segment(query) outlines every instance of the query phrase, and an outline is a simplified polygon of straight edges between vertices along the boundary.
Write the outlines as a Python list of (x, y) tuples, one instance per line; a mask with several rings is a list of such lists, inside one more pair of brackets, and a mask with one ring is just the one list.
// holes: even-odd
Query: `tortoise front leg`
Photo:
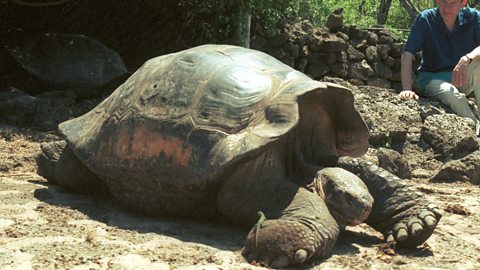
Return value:
[(271, 219), (260, 217), (259, 222), (252, 228), (247, 236), (246, 242), (242, 252), (249, 262), (257, 262), (263, 265), (278, 268), (284, 267), (291, 264), (297, 264), (302, 263), (311, 258), (321, 258), (329, 255), (333, 249), (339, 234), (340, 229), (335, 221), (328, 211), (327, 207), (319, 197), (311, 192), (301, 188), (294, 198), (291, 204), (285, 209), (280, 217)]
[[(234, 222), (249, 227), (253, 227), (248, 234), (242, 254), (246, 257), (249, 262), (256, 262), (263, 265), (273, 267), (284, 267), (288, 265), (301, 263), (313, 257), (322, 257), (330, 254), (336, 241), (340, 230), (336, 222), (329, 212), (322, 198), (316, 194), (291, 182), (277, 170), (275, 164), (265, 164), (259, 165), (266, 171), (259, 172), (260, 168), (255, 161), (250, 161), (239, 168), (226, 180), (219, 193), (217, 200), (217, 206), (221, 213)], [(259, 219), (258, 212), (260, 211), (265, 214), (265, 218), (261, 218), (259, 222), (254, 226)]]
[(382, 233), (383, 233), (387, 242), (394, 241), (400, 246), (410, 248), (416, 247), (426, 241), (433, 232), (442, 215), (441, 210), (435, 205), (429, 202), (422, 193), (418, 192), (415, 188), (408, 186), (407, 182), (399, 178), (393, 174), (371, 163), (359, 158), (355, 158), (341, 157), (338, 161), (338, 166), (348, 170), (358, 175), (366, 184), (374, 200), (373, 208), (366, 223)]

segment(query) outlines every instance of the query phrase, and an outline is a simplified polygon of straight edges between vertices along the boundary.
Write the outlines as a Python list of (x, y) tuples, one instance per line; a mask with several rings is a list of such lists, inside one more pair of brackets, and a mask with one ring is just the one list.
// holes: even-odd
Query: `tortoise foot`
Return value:
[(424, 194), (418, 191), (405, 180), (401, 179), (393, 174), (375, 165), (360, 158), (353, 158), (343, 157), (339, 159), (339, 166), (348, 170), (358, 175), (366, 184), (370, 192), (374, 199), (373, 209), (366, 221), (370, 226), (383, 233), (387, 242), (392, 241), (396, 242), (398, 246), (410, 248), (416, 247), (426, 241), (433, 232), (442, 215), (441, 210), (436, 206), (428, 201)]
[(442, 211), (434, 204), (429, 202), (425, 195), (414, 188), (409, 186), (403, 181), (398, 180), (390, 175), (385, 173), (387, 171), (382, 171), (386, 178), (390, 178), (390, 185), (385, 185), (385, 191), (391, 190), (389, 196), (378, 206), (376, 214), (369, 217), (366, 222), (379, 231), (383, 233), (387, 242), (395, 242), (398, 246), (406, 248), (413, 248), (425, 242), (432, 234), (442, 216)]
[(433, 232), (442, 215), (441, 211), (435, 204), (429, 204), (425, 206), (413, 207), (397, 215), (403, 217), (401, 220), (392, 226), (391, 229), (386, 231), (385, 238), (387, 242), (396, 242), (398, 246), (408, 248), (413, 248), (421, 244), (427, 240)]
[[(316, 255), (319, 251), (319, 236), (315, 235), (313, 231), (302, 223), (290, 220), (280, 220), (268, 220), (258, 223), (249, 233), (247, 237), (245, 246), (242, 251), (242, 255), (251, 263), (267, 267), (278, 268), (282, 268), (294, 264), (299, 264), (304, 262)], [(333, 243), (326, 243), (332, 247), (326, 248), (329, 252), (333, 246), (335, 241), (330, 241)]]

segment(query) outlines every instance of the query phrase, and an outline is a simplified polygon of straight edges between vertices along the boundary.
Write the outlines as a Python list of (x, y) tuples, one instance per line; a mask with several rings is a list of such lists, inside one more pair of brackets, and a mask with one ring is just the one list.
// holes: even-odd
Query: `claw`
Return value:
[(443, 212), (438, 208), (438, 206), (432, 203), (428, 205), (427, 208), (430, 212), (434, 213), (434, 215), (435, 215), (437, 219), (439, 219), (443, 216)]
[(261, 266), (264, 267), (269, 267), (270, 264), (268, 263), (268, 259), (264, 258), (260, 259), (256, 262)]
[(406, 240), (408, 236), (408, 232), (407, 232), (406, 228), (402, 228), (404, 227), (401, 228), (400, 227), (396, 233), (396, 239), (397, 241), (401, 241)]
[(295, 262), (298, 263), (302, 263), (307, 260), (308, 256), (308, 252), (307, 251), (303, 249), (300, 249), (296, 251), (295, 256)]
[(430, 210), (436, 215), (437, 219), (440, 219), (443, 215), (442, 211), (438, 208), (433, 208), (435, 209)]
[(443, 215), (442, 211), (440, 210), (436, 204), (430, 203), (427, 207), (428, 210), (432, 212), (436, 215), (437, 219), (441, 218)]
[(437, 221), (434, 217), (430, 216), (426, 216), (424, 219), (424, 221), (425, 225), (429, 228), (432, 228), (436, 226), (437, 222)]
[(427, 205), (427, 209), (429, 210), (433, 210), (434, 208), (438, 208), (436, 204), (432, 203), (431, 203)]
[(412, 217), (414, 218), (410, 218), (407, 223), (408, 227), (410, 230), (411, 236), (415, 236), (422, 231), (423, 231), (423, 227), (421, 221), (416, 217)]
[(425, 211), (421, 211), (418, 215), (418, 216), (420, 219), (424, 219), (428, 216), (432, 216), (432, 212), (428, 210), (423, 210)]
[(418, 223), (413, 223), (411, 226), (411, 233), (414, 237), (415, 236), (422, 232), (423, 231), (423, 227)]
[(392, 234), (388, 234), (387, 238), (386, 236), (386, 241), (387, 243), (394, 242), (395, 242), (394, 236)]

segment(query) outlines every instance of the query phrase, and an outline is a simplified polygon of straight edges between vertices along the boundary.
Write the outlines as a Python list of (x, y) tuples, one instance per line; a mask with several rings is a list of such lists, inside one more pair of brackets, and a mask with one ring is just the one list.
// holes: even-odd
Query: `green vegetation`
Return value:
[[(295, 17), (309, 20), (315, 25), (324, 25), (329, 15), (336, 9), (343, 8), (344, 19), (345, 25), (356, 25), (360, 28), (368, 28), (377, 24), (377, 13), (380, 1), (366, 0), (309, 0), (305, 1), (293, 1), (296, 2), (302, 2), (303, 6), (294, 11)], [(385, 24), (386, 27), (394, 31), (398, 30), (399, 33), (410, 29), (412, 21), (405, 10), (401, 5), (399, 0), (393, 0), (388, 14), (388, 18)], [(430, 8), (435, 6), (435, 0), (410, 0), (415, 6), (419, 10)]]
[[(344, 20), (346, 25), (356, 25), (360, 28), (368, 28), (377, 24), (377, 12), (381, 1), (375, 0), (189, 0), (181, 0), (179, 4), (189, 10), (188, 21), (194, 25), (202, 25), (202, 30), (206, 38), (213, 40), (224, 40), (232, 35), (235, 30), (234, 26), (238, 23), (239, 11), (248, 12), (254, 20), (261, 20), (268, 33), (273, 33), (278, 22), (295, 22), (306, 20), (317, 26), (324, 25), (329, 15), (336, 9), (343, 8)], [(401, 5), (399, 0), (392, 0), (385, 26), (403, 36), (407, 35), (412, 23), (412, 19)], [(435, 6), (435, 0), (409, 0), (417, 9), (421, 10)]]

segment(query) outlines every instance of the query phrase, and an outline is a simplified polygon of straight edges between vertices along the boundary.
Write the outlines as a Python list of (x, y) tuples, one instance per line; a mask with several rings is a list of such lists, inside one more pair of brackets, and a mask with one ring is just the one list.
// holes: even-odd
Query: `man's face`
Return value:
[(450, 22), (455, 21), (459, 11), (465, 4), (467, 0), (436, 0), (438, 6), (440, 11), (440, 13), (443, 19)]

